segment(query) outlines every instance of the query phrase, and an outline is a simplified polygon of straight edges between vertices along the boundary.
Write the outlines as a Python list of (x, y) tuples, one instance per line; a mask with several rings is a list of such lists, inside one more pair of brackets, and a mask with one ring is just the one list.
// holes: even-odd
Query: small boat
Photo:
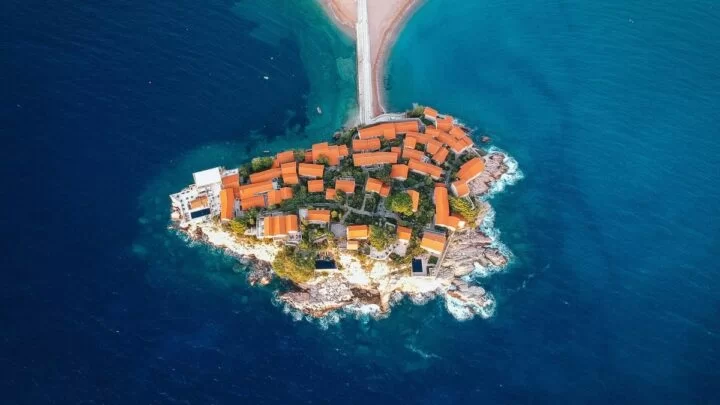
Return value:
[(319, 105), (318, 107), (317, 105), (316, 110), (318, 114), (322, 114), (322, 111)]

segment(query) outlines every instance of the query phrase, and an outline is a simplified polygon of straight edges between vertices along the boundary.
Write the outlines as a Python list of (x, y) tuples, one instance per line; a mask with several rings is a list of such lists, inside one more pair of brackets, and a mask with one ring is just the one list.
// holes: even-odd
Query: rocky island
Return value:
[(459, 319), (491, 316), (494, 306), (493, 295), (474, 283), (472, 276), (502, 269), (507, 264), (509, 253), (493, 235), (492, 222), (493, 212), (486, 198), (501, 185), (513, 182), (519, 175), (516, 163), (503, 151), (478, 147), (471, 131), (450, 115), (440, 113), (430, 107), (416, 106), (405, 114), (384, 114), (384, 121), (342, 130), (334, 135), (332, 141), (313, 144), (311, 148), (281, 151), (274, 155), (257, 157), (238, 168), (218, 167), (194, 173), (194, 183), (171, 196), (173, 227), (192, 238), (226, 250), (248, 268), (248, 281), (253, 284), (278, 286), (277, 300), (289, 309), (318, 319), (340, 311), (377, 316), (389, 313), (394, 303), (406, 297), (418, 304), (442, 296), (448, 310)]

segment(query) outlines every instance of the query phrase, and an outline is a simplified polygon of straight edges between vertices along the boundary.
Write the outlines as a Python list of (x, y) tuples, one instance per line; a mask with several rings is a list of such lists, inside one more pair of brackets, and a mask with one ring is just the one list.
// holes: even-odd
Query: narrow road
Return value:
[(370, 40), (368, 20), (368, 11), (367, 0), (357, 0), (357, 22), (356, 26), (357, 46), (357, 58), (358, 64), (357, 68), (358, 86), (359, 119), (361, 124), (368, 124), (372, 122), (373, 116), (373, 97), (372, 68), (370, 46)]

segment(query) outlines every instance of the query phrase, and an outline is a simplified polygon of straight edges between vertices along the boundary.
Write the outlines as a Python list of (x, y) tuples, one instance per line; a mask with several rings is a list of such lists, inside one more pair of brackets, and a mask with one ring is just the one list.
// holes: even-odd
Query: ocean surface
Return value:
[(411, 18), (391, 54), (385, 83), (391, 108), (406, 109), (414, 102), (433, 105), (492, 137), (493, 145), (513, 155), (525, 177), (493, 198), (500, 238), (515, 256), (505, 272), (478, 280), (499, 302), (492, 318), (457, 322), (437, 300), (420, 307), (402, 302), (386, 320), (346, 318), (329, 324), (299, 320), (273, 303), (272, 291), (249, 287), (234, 261), (207, 247), (191, 245), (167, 228), (168, 194), (191, 182), (191, 172), (220, 164), (232, 166), (251, 156), (326, 139), (355, 109), (354, 47), (311, 0), (173, 1), (65, 1), (7, 0), (0, 14), (2, 176), (3, 281), (0, 285), (0, 384), (3, 404), (79, 404), (498, 403), (609, 403), (720, 404), (720, 269), (716, 261), (720, 248), (720, 5), (711, 0), (642, 2), (611, 0), (606, 2), (430, 0)]

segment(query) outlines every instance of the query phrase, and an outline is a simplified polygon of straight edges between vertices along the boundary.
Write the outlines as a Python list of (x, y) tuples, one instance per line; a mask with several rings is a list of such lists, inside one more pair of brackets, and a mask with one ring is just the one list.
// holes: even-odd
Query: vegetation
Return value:
[(409, 216), (413, 215), (412, 206), (412, 200), (409, 194), (405, 192), (399, 192), (391, 195), (385, 200), (385, 205), (388, 210), (404, 215)]
[(396, 239), (396, 235), (384, 227), (376, 225), (370, 225), (370, 234), (368, 240), (371, 246), (378, 250), (382, 250), (386, 248), (392, 244)]
[(256, 172), (265, 170), (270, 168), (273, 164), (273, 157), (265, 156), (267, 157), (256, 157), (251, 160), (251, 164), (252, 172)]
[(295, 248), (287, 247), (278, 253), (273, 261), (272, 265), (275, 272), (280, 277), (291, 280), (295, 283), (303, 283), (308, 281), (313, 278), (315, 265), (314, 257), (301, 254)]
[(473, 205), (471, 201), (465, 198), (461, 198), (455, 197), (450, 196), (449, 200), (452, 211), (459, 213), (469, 224), (474, 224), (478, 217), (480, 210), (479, 208)]

